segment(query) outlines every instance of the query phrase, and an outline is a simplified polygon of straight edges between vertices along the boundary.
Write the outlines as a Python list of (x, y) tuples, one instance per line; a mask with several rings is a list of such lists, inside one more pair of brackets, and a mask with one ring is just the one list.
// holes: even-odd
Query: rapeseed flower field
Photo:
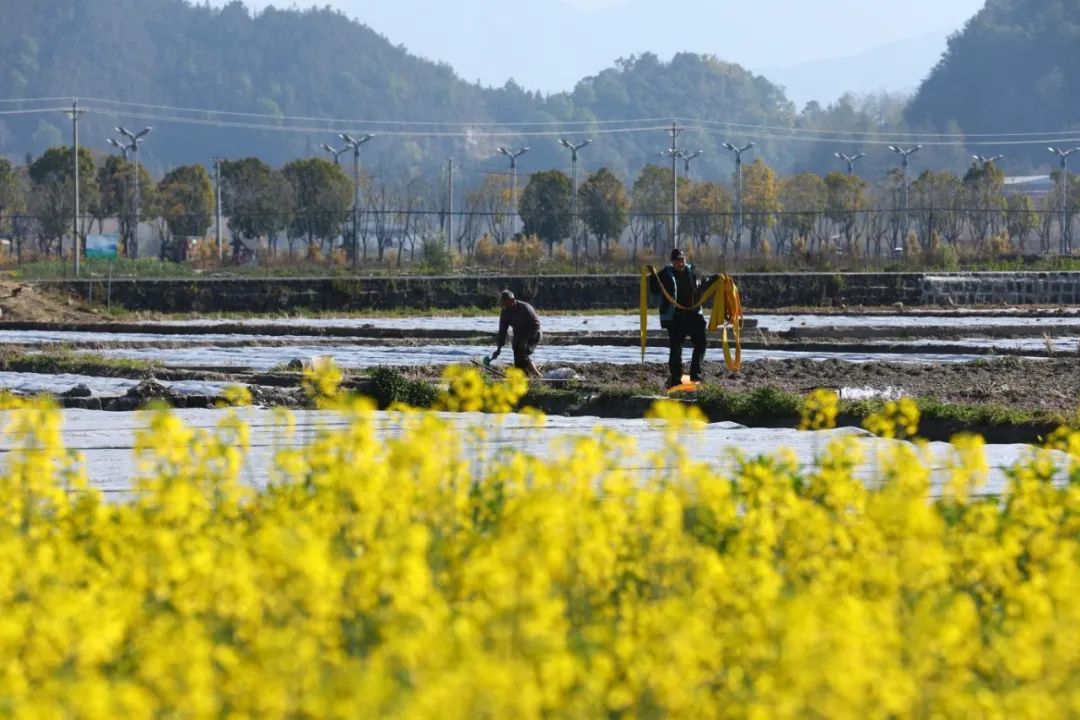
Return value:
[[(702, 415), (680, 403), (659, 403), (649, 415), (671, 441), (663, 457), (644, 456), (633, 473), (615, 460), (637, 452), (625, 436), (569, 438), (552, 457), (533, 457), (512, 450), (481, 467), (463, 452), (471, 441), (433, 413), (399, 408), (402, 434), (389, 440), (376, 437), (371, 403), (338, 394), (339, 373), (324, 366), (306, 381), (312, 394), (350, 419), (346, 430), (322, 430), (300, 445), (281, 442), (272, 476), (257, 490), (239, 481), (248, 429), (228, 410), (214, 431), (193, 431), (164, 410), (152, 411), (138, 445), (142, 473), (129, 500), (109, 503), (91, 487), (75, 454), (60, 445), (60, 413), (45, 400), (7, 400), (4, 431), (17, 441), (0, 476), (0, 715), (24, 718), (1048, 718), (1080, 715), (1080, 470), (1069, 468), (1071, 482), (1055, 487), (1053, 458), (1047, 452), (1012, 470), (1007, 495), (985, 498), (977, 489), (987, 467), (979, 437), (958, 437), (946, 496), (929, 498), (929, 473), (918, 444), (902, 443), (877, 459), (880, 475), (870, 485), (852, 477), (860, 449), (850, 440), (825, 446), (808, 471), (791, 456), (744, 458), (724, 477), (685, 450)], [(519, 374), (493, 386), (471, 370), (454, 369), (440, 407), (505, 412), (517, 404), (527, 384)], [(867, 425), (881, 435), (913, 437), (918, 419), (913, 404), (896, 403)], [(808, 400), (803, 425), (823, 428), (836, 420), (836, 398), (820, 392)], [(1064, 429), (1048, 443), (1077, 457), (1080, 437)], [(283, 439), (295, 430), (289, 413), (280, 412)]]

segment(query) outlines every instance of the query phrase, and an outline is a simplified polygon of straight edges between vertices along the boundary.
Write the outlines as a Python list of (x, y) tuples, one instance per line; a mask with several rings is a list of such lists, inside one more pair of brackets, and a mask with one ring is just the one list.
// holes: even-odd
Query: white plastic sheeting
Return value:
[[(1080, 333), (1080, 315), (1036, 314), (1018, 310), (1013, 312), (997, 310), (990, 314), (967, 312), (962, 313), (906, 314), (887, 315), (877, 314), (768, 314), (750, 313), (747, 317), (757, 320), (759, 328), (774, 332), (798, 328), (838, 327), (847, 328), (876, 327), (983, 327), (1022, 325), (1045, 328), (1051, 333), (1055, 328), (1069, 327)], [(202, 319), (163, 321), (162, 324), (211, 326), (225, 324), (241, 324), (256, 327), (264, 325), (288, 325), (310, 327), (410, 329), (490, 331), (494, 335), (498, 328), (497, 313), (490, 316), (435, 316), (336, 318), (299, 318), (279, 317), (248, 319)], [(603, 331), (608, 332), (630, 332), (639, 329), (639, 316), (635, 313), (588, 315), (564, 315), (546, 314), (540, 309), (542, 328), (545, 332)], [(649, 310), (649, 329), (660, 329), (655, 308)]]
[[(120, 348), (95, 351), (106, 357), (160, 361), (171, 366), (200, 367), (247, 367), (262, 370), (296, 359), (306, 360), (318, 356), (330, 356), (343, 368), (365, 368), (387, 365), (392, 366), (447, 365), (479, 360), (494, 347), (469, 345), (376, 346), (310, 344), (306, 345), (270, 346), (147, 348)], [(766, 350), (743, 350), (744, 363), (764, 359), (834, 359), (858, 362), (941, 363), (971, 361), (983, 356), (977, 354), (826, 352), (801, 352), (770, 349)], [(540, 345), (534, 357), (538, 364), (559, 366), (592, 363), (635, 364), (641, 361), (640, 348), (626, 346)], [(666, 348), (649, 347), (646, 353), (646, 362), (666, 363), (668, 355)], [(712, 343), (705, 362), (723, 363), (722, 351), (718, 343)]]
[[(663, 431), (644, 420), (619, 420), (590, 417), (548, 417), (545, 427), (535, 428), (530, 418), (511, 414), (500, 418), (464, 412), (442, 416), (461, 428), (479, 425), (488, 429), (484, 439), (468, 447), (467, 454), (478, 467), (490, 466), (504, 449), (514, 449), (545, 457), (556, 451), (561, 437), (594, 433), (600, 427), (634, 438), (639, 454), (615, 453), (615, 461), (625, 468), (642, 472), (665, 472), (666, 442)], [(864, 447), (864, 459), (855, 472), (870, 485), (879, 479), (878, 453), (894, 443), (853, 428), (816, 432), (801, 432), (785, 429), (749, 428), (731, 423), (718, 423), (682, 436), (680, 441), (693, 458), (727, 471), (734, 467), (733, 451), (752, 457), (775, 453), (787, 447), (795, 452), (801, 466), (807, 469), (833, 438), (853, 437)], [(82, 452), (92, 484), (118, 498), (131, 490), (138, 471), (133, 449), (135, 431), (146, 426), (145, 413), (106, 413), (82, 410), (64, 410), (63, 438), (66, 446)], [(243, 466), (242, 479), (251, 486), (262, 487), (267, 482), (275, 451), (285, 445), (279, 421), (271, 411), (242, 407), (236, 411), (251, 425), (250, 449)], [(986, 452), (991, 471), (981, 492), (1000, 493), (1006, 486), (1005, 468), (1035, 452), (1028, 445), (989, 445)], [(344, 427), (345, 419), (333, 412), (297, 411), (296, 432), (290, 444), (304, 443), (319, 428)], [(951, 446), (946, 443), (929, 443), (934, 493), (947, 481)], [(225, 415), (223, 410), (178, 410), (173, 412), (193, 427), (210, 429)], [(382, 412), (374, 415), (379, 436), (396, 437), (402, 432), (402, 420), (399, 414)], [(7, 436), (0, 436), (0, 464), (5, 463), (13, 441)], [(650, 461), (646, 453), (657, 453), (659, 461)], [(1055, 453), (1060, 463), (1066, 463), (1065, 455)]]

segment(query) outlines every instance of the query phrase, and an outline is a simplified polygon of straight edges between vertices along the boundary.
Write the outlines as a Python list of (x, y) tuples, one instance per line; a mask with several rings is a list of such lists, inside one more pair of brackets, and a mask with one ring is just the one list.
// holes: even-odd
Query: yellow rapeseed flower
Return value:
[[(982, 438), (954, 437), (945, 499), (931, 501), (931, 456), (913, 443), (891, 443), (869, 482), (855, 475), (865, 466), (855, 439), (836, 440), (809, 464), (791, 455), (736, 457), (723, 474), (677, 450), (646, 458), (632, 440), (605, 429), (556, 442), (540, 458), (513, 447), (487, 459), (480, 438), (514, 432), (514, 423), (462, 429), (445, 415), (401, 408), (388, 432), (370, 401), (339, 395), (332, 367), (312, 371), (307, 387), (345, 421), (297, 441), (292, 413), (275, 411), (282, 428), (270, 476), (247, 485), (241, 471), (251, 436), (238, 414), (230, 411), (213, 427), (194, 429), (161, 407), (149, 412), (135, 443), (140, 473), (130, 496), (106, 502), (61, 443), (61, 413), (45, 400), (9, 398), (2, 403), (7, 449), (0, 484), (0, 705), (18, 717), (638, 717), (1071, 717), (1080, 712), (1080, 492), (1046, 450), (1011, 468), (1001, 497), (972, 497), (987, 469)], [(442, 409), (506, 412), (528, 391), (522, 376), (491, 384), (472, 369), (448, 368)], [(648, 414), (671, 438), (702, 425), (706, 418), (693, 405), (661, 401)], [(913, 437), (918, 413), (902, 400), (884, 409), (874, 427), (894, 437)], [(821, 394), (808, 403), (807, 425), (827, 425), (835, 399)], [(1071, 451), (1073, 436), (1066, 430), (1051, 436), (1050, 446)]]

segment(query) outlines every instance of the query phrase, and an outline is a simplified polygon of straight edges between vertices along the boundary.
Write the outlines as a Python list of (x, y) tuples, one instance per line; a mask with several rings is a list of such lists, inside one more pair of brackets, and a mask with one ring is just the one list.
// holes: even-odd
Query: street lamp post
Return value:
[(865, 156), (865, 153), (859, 153), (851, 156), (845, 155), (847, 154), (837, 152), (833, 155), (838, 159), (839, 159), (845, 162), (847, 166), (847, 175), (854, 175), (854, 166), (857, 161)]
[(907, 174), (910, 156), (918, 152), (924, 146), (920, 145), (916, 145), (906, 150), (898, 146), (890, 145), (889, 149), (902, 157), (902, 180), (904, 192), (904, 221), (902, 246), (906, 248), (909, 223), (909, 190), (907, 178)]
[(506, 156), (510, 159), (510, 164), (512, 179), (512, 206), (511, 210), (512, 226), (511, 225), (512, 235), (516, 235), (517, 229), (518, 208), (517, 203), (517, 191), (516, 172), (517, 158), (529, 151), (530, 147), (524, 147), (516, 149), (504, 147), (497, 147), (498, 152)]
[(221, 188), (222, 184), (221, 171), (221, 166), (224, 158), (216, 156), (212, 158), (214, 165), (215, 219), (215, 232), (218, 255), (218, 263), (222, 262), (224, 253), (222, 219), (222, 205)]
[(373, 134), (367, 134), (357, 139), (346, 133), (340, 133), (339, 137), (345, 142), (347, 148), (353, 148), (354, 166), (354, 194), (352, 212), (352, 269), (356, 270), (358, 262), (358, 214), (360, 186), (360, 160), (361, 146), (373, 138)]
[(736, 203), (736, 241), (740, 241), (742, 234), (742, 208), (743, 180), (741, 168), (742, 166), (742, 154), (747, 151), (755, 147), (755, 143), (748, 143), (744, 146), (740, 148), (729, 142), (724, 142), (722, 146), (726, 149), (734, 153), (736, 160), (737, 192)]
[(138, 151), (143, 138), (152, 131), (152, 127), (146, 127), (137, 133), (133, 133), (122, 126), (118, 126), (114, 129), (130, 141), (128, 147), (133, 156), (134, 194), (134, 221), (132, 231), (132, 241), (128, 256), (133, 259), (138, 258), (138, 231), (140, 216), (140, 197)]
[(572, 232), (573, 240), (572, 245), (574, 258), (577, 259), (579, 241), (578, 222), (577, 164), (578, 152), (593, 141), (591, 139), (587, 139), (578, 144), (574, 144), (565, 139), (560, 139), (560, 144), (567, 148), (571, 151), (572, 169), (572, 179), (573, 187), (572, 204), (573, 226)]
[(1080, 151), (1080, 147), (1066, 150), (1049, 146), (1048, 150), (1059, 157), (1062, 174), (1061, 181), (1062, 185), (1061, 211), (1062, 215), (1061, 226), (1062, 230), (1060, 248), (1060, 253), (1071, 252), (1071, 243), (1068, 235), (1068, 218), (1067, 207), (1068, 185), (1068, 176), (1067, 159), (1073, 154)]
[[(124, 218), (130, 219), (130, 211), (128, 197), (128, 177), (125, 175), (123, 183), (123, 208)], [(119, 150), (125, 162), (128, 163), (128, 147), (122, 143), (113, 138), (106, 138), (106, 142)], [(125, 233), (125, 242), (127, 241), (126, 232)], [(122, 221), (120, 226), (123, 227)]]

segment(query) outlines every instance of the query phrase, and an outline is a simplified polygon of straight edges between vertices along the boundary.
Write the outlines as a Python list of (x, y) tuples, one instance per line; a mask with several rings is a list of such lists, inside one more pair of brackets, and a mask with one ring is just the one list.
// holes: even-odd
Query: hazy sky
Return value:
[(414, 54), (450, 64), (464, 79), (498, 87), (511, 78), (527, 89), (549, 92), (572, 89), (577, 80), (611, 66), (617, 58), (652, 51), (665, 60), (679, 50), (708, 53), (749, 68), (786, 68), (821, 59), (855, 56), (877, 47), (937, 32), (956, 30), (984, 5), (985, 0), (906, 0), (902, 5), (882, 0), (486, 0), (245, 0), (251, 8), (329, 5), (366, 24)]

